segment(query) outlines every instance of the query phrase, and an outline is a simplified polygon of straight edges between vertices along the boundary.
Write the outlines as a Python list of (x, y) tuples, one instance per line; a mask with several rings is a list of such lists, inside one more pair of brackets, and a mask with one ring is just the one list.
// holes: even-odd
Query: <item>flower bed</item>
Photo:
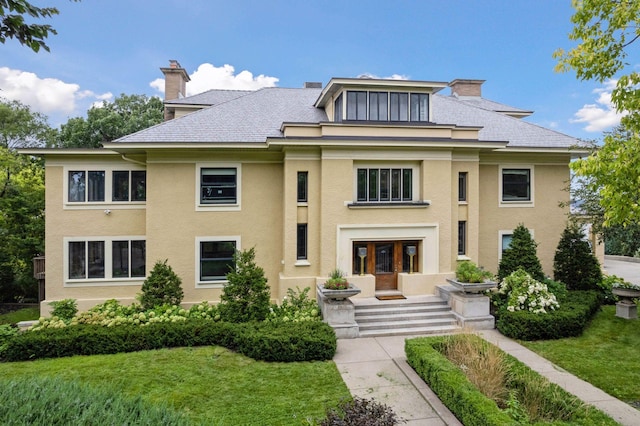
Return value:
[[(597, 409), (585, 405), (575, 397), (556, 385), (549, 382), (514, 358), (505, 354), (505, 364), (507, 368), (507, 382), (508, 398), (505, 408), (501, 409), (496, 402), (483, 394), (470, 381), (463, 370), (464, 366), (458, 366), (451, 362), (443, 353), (447, 336), (408, 339), (405, 343), (405, 350), (408, 362), (451, 411), (463, 424), (489, 426), (497, 425), (530, 424), (528, 414), (522, 410), (523, 399), (535, 400), (535, 405), (541, 410), (542, 420), (536, 420), (536, 424), (546, 424), (556, 422), (574, 423), (586, 425), (617, 425), (615, 421)], [(557, 418), (544, 418), (551, 415)], [(479, 339), (476, 336), (469, 337)]]

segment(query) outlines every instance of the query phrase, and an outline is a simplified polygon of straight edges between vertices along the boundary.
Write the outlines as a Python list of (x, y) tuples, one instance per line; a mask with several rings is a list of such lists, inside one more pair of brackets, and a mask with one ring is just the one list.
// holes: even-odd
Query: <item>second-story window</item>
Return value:
[(467, 181), (468, 173), (466, 172), (459, 172), (458, 185), (458, 201), (461, 202), (466, 202), (467, 200)]
[(236, 181), (237, 172), (236, 168), (201, 168), (201, 204), (235, 204), (237, 201), (237, 179)]
[(307, 196), (308, 188), (308, 171), (298, 171), (297, 192), (297, 202), (308, 202)]
[(411, 168), (398, 169), (376, 168), (359, 168), (357, 171), (357, 202), (393, 202), (412, 201), (413, 197), (413, 190), (412, 186), (413, 172)]

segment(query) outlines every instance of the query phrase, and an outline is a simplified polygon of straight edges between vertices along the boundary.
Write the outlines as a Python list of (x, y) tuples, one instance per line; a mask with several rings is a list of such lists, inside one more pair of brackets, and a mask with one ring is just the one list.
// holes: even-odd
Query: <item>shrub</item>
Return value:
[(2, 324), (0, 327), (0, 358), (5, 346), (8, 341), (19, 333), (18, 327), (13, 325), (7, 324)]
[(81, 355), (109, 354), (172, 347), (215, 345), (223, 346), (258, 360), (288, 362), (332, 359), (336, 350), (336, 337), (334, 331), (328, 324), (321, 322), (279, 323), (246, 323), (238, 324), (199, 319), (184, 319), (184, 320), (149, 324), (143, 327), (127, 324), (109, 327), (82, 324), (63, 328), (49, 328), (37, 331), (29, 331), (15, 336), (6, 342), (0, 357), (7, 361), (23, 361), (44, 358), (52, 358)]
[(316, 301), (308, 298), (310, 288), (306, 287), (303, 291), (298, 288), (294, 290), (290, 288), (287, 290), (287, 294), (280, 305), (275, 304), (270, 308), (270, 312), (267, 321), (275, 322), (280, 321), (284, 322), (315, 321), (320, 321), (321, 319), (319, 306)]
[(375, 426), (393, 426), (398, 424), (400, 420), (390, 407), (382, 403), (377, 402), (373, 399), (367, 399), (356, 397), (352, 399), (344, 401), (335, 409), (328, 410), (326, 417), (320, 422), (320, 426), (356, 426), (360, 425)]
[(62, 299), (64, 300), (50, 302), (49, 305), (53, 307), (52, 316), (57, 317), (66, 322), (70, 321), (78, 312), (76, 299)]
[(625, 280), (615, 275), (607, 275), (598, 283), (598, 287), (602, 295), (603, 299), (603, 303), (608, 304), (615, 304), (618, 298), (614, 295), (612, 291), (614, 284), (618, 283), (625, 282)]
[(492, 278), (492, 274), (488, 271), (486, 271), (474, 263), (470, 261), (463, 261), (458, 264), (456, 271), (456, 281), (464, 283), (483, 283), (489, 279)]
[(533, 240), (529, 231), (522, 223), (513, 232), (511, 242), (509, 248), (505, 249), (502, 255), (502, 258), (499, 264), (498, 279), (501, 280), (518, 269), (522, 268), (537, 281), (542, 281), (545, 277), (539, 260), (536, 253), (537, 243)]
[(224, 321), (235, 322), (262, 321), (269, 315), (270, 301), (270, 291), (263, 269), (255, 264), (255, 248), (235, 252), (234, 257), (235, 269), (229, 272), (226, 276), (228, 283), (224, 288), (221, 297), (221, 303), (218, 305), (221, 317)]
[(559, 242), (554, 258), (554, 279), (562, 282), (566, 284), (569, 290), (594, 290), (598, 289), (598, 284), (602, 279), (602, 274), (600, 265), (598, 260), (592, 252), (589, 242), (585, 240), (583, 231), (576, 224), (569, 224), (565, 229)]
[(546, 279), (543, 281), (547, 286), (548, 290), (555, 295), (557, 301), (561, 304), (567, 298), (568, 294), (568, 290), (566, 286), (563, 282), (551, 280), (552, 279)]
[(504, 308), (508, 311), (528, 311), (537, 314), (544, 314), (558, 308), (559, 305), (554, 294), (550, 292), (544, 283), (534, 280), (527, 272), (520, 268), (503, 279), (499, 284), (497, 293), (500, 297), (504, 297)]
[(503, 308), (500, 310), (496, 324), (497, 329), (506, 336), (514, 339), (529, 340), (557, 339), (561, 338), (579, 336), (586, 327), (601, 305), (601, 297), (596, 291), (573, 291), (568, 294), (567, 298), (558, 309), (543, 315), (539, 315), (523, 310), (511, 312)]
[[(508, 372), (507, 386), (509, 394), (505, 409), (501, 410), (496, 403), (485, 396), (471, 383), (462, 370), (447, 359), (442, 353), (447, 337), (412, 338), (405, 341), (405, 350), (408, 362), (441, 400), (463, 424), (483, 426), (523, 424), (529, 424), (527, 419), (536, 424), (547, 424), (542, 422), (557, 424), (607, 425), (617, 424), (614, 420), (592, 407), (587, 407), (577, 398), (558, 386), (548, 381), (512, 356), (506, 355), (505, 360)], [(467, 336), (470, 340), (481, 341), (477, 336)]]
[(182, 301), (184, 295), (181, 286), (181, 280), (179, 277), (167, 263), (168, 259), (163, 262), (157, 261), (149, 275), (142, 285), (142, 292), (140, 299), (142, 306), (146, 309), (151, 309), (158, 306), (167, 305), (179, 305)]
[(0, 381), (0, 423), (6, 425), (134, 425), (189, 425), (188, 420), (180, 414), (162, 405), (151, 404), (140, 397), (130, 398), (108, 389), (90, 387), (74, 382), (65, 381), (59, 378), (30, 377), (25, 378)]

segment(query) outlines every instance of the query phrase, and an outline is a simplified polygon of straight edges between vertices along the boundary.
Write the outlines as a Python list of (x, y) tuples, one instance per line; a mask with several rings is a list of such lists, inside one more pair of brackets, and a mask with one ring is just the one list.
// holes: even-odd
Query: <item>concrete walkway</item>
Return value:
[[(372, 398), (390, 406), (398, 416), (405, 420), (407, 425), (462, 425), (407, 363), (404, 351), (404, 340), (412, 336), (391, 336), (351, 339), (339, 339), (337, 350), (334, 360), (342, 376), (352, 395), (367, 398)], [(514, 341), (505, 337), (496, 330), (486, 330), (478, 333), (486, 340), (498, 346), (550, 380), (587, 403), (594, 405), (623, 425), (634, 426), (640, 425), (640, 412), (627, 404), (616, 399), (588, 383), (572, 375)]]

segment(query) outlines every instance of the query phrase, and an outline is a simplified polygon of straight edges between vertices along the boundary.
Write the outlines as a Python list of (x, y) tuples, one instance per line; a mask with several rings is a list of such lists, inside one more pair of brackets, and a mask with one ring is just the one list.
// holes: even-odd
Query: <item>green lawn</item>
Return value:
[(0, 324), (14, 324), (21, 321), (34, 320), (38, 320), (39, 316), (39, 308), (35, 307), (36, 308), (26, 308), (4, 314), (0, 315)]
[(601, 312), (597, 314), (583, 335), (579, 337), (545, 341), (525, 342), (520, 343), (575, 375), (617, 398), (637, 406), (640, 401), (640, 320), (626, 320), (615, 316), (615, 306), (604, 306)]
[(185, 414), (196, 424), (232, 425), (247, 424), (290, 425), (308, 424), (306, 419), (317, 419), (323, 417), (327, 406), (336, 406), (341, 399), (349, 397), (349, 392), (333, 362), (270, 363), (255, 361), (220, 347), (200, 347), (156, 350), (112, 355), (88, 356), (0, 364), (0, 377), (10, 378), (14, 377), (49, 376), (72, 380), (131, 396), (140, 396), (152, 403), (164, 403)]

